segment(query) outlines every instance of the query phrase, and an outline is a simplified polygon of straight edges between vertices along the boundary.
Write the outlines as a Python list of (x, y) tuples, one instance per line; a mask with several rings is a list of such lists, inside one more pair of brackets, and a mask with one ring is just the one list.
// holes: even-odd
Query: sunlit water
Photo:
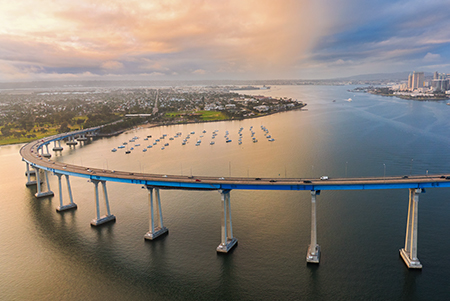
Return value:
[[(238, 246), (228, 255), (217, 254), (215, 250), (220, 241), (221, 204), (219, 192), (177, 191), (161, 191), (164, 222), (169, 229), (168, 235), (152, 242), (144, 241), (143, 235), (148, 231), (148, 192), (139, 185), (107, 183), (112, 213), (118, 218), (116, 223), (93, 228), (88, 224), (95, 216), (94, 186), (85, 179), (71, 178), (74, 199), (78, 206), (77, 210), (60, 214), (54, 210), (59, 204), (56, 176), (50, 176), (50, 184), (56, 197), (38, 200), (34, 198), (35, 188), (26, 188), (25, 166), (18, 153), (20, 145), (0, 147), (0, 300), (216, 300), (293, 300), (302, 299), (319, 300), (380, 299), (401, 300), (445, 300), (450, 293), (449, 225), (450, 207), (447, 189), (431, 189), (420, 195), (418, 256), (424, 267), (422, 271), (408, 271), (397, 251), (404, 246), (408, 196), (408, 190), (364, 191), (324, 191), (318, 198), (318, 242), (323, 250), (319, 267), (306, 265), (305, 258), (310, 238), (310, 192), (232, 191), (231, 196), (234, 235), (240, 240)], [(345, 177), (440, 173), (450, 173), (449, 155), (450, 107), (443, 102), (419, 102), (348, 92), (349, 87), (299, 86), (281, 86), (263, 91), (248, 91), (248, 93), (292, 97), (308, 103), (305, 110), (292, 111), (250, 120), (172, 126), (134, 130), (115, 137), (101, 139), (70, 149), (67, 145), (61, 155), (53, 155), (53, 159), (90, 167), (169, 174), (284, 178), (289, 177)], [(160, 143), (146, 152), (141, 151), (164, 133), (169, 146), (162, 150)], [(124, 154), (126, 149), (110, 152), (125, 141), (131, 146), (140, 143), (128, 156)], [(275, 141), (268, 142), (260, 125), (265, 126)], [(181, 146), (182, 139), (193, 130), (188, 145)], [(213, 130), (219, 130), (213, 146), (209, 144)], [(238, 144), (238, 131), (243, 126), (242, 146)], [(251, 125), (259, 142), (251, 143)], [(233, 142), (225, 143), (225, 131)], [(134, 136), (141, 137), (134, 143), (128, 142)], [(183, 133), (180, 137), (168, 140), (178, 132)], [(198, 139), (202, 140), (201, 146), (194, 146)], [(148, 141), (142, 140), (148, 135), (153, 135)]]

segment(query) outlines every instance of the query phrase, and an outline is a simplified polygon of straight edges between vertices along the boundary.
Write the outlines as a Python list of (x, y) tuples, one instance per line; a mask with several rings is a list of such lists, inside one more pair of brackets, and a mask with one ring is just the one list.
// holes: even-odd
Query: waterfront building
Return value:
[(419, 88), (423, 88), (424, 86), (424, 72), (419, 72), (413, 71), (412, 75), (410, 75), (411, 79), (411, 80), (408, 81), (410, 90), (414, 90)]
[(445, 91), (449, 89), (450, 88), (449, 81), (448, 79), (440, 78), (436, 79), (433, 79), (431, 83), (431, 88), (432, 86), (433, 91)]

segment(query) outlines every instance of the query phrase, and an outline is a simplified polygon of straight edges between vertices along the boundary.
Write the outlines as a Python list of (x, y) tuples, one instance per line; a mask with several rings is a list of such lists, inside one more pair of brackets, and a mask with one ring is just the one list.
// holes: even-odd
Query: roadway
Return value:
[(44, 158), (40, 155), (38, 150), (45, 144), (90, 130), (80, 131), (52, 136), (26, 144), (21, 148), (20, 153), (24, 161), (35, 167), (56, 173), (96, 180), (136, 184), (145, 185), (163, 189), (210, 190), (242, 189), (251, 190), (307, 190), (311, 191), (324, 190), (355, 190), (378, 189), (408, 189), (413, 188), (417, 189), (450, 187), (450, 175), (446, 174), (415, 176), (397, 176), (362, 178), (331, 178), (324, 180), (317, 178), (259, 178), (235, 177), (189, 176), (142, 173), (85, 167), (59, 162)]

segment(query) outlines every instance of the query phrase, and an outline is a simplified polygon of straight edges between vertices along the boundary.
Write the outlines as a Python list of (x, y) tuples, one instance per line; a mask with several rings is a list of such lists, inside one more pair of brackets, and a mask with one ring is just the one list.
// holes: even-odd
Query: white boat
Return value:
[(117, 147), (119, 148), (117, 149), (121, 149), (126, 148), (124, 147), (126, 146), (122, 145)]
[(141, 151), (146, 152), (148, 150), (145, 148)]
[(275, 141), (275, 139), (273, 138), (270, 139), (267, 140), (271, 142)]
[(348, 98), (347, 101), (350, 102), (352, 101), (352, 98)]
[(118, 150), (115, 148), (114, 148), (110, 151), (115, 152)]
[(215, 143), (216, 142), (212, 141), (211, 140), (210, 145), (214, 145)]

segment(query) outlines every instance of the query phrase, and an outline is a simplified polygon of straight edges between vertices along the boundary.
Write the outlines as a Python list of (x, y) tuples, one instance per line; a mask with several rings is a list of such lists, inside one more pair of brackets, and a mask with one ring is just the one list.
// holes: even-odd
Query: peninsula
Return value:
[(113, 88), (109, 87), (95, 88), (70, 87), (55, 89), (41, 89), (5, 90), (0, 93), (0, 145), (26, 142), (52, 135), (107, 124), (109, 125), (102, 128), (102, 135), (113, 135), (135, 126), (145, 124), (160, 125), (246, 119), (264, 116), (274, 113), (304, 108), (305, 103), (285, 97), (281, 98), (262, 96), (252, 96), (233, 92), (240, 87), (232, 86), (189, 86), (183, 87), (140, 88), (136, 87)]

